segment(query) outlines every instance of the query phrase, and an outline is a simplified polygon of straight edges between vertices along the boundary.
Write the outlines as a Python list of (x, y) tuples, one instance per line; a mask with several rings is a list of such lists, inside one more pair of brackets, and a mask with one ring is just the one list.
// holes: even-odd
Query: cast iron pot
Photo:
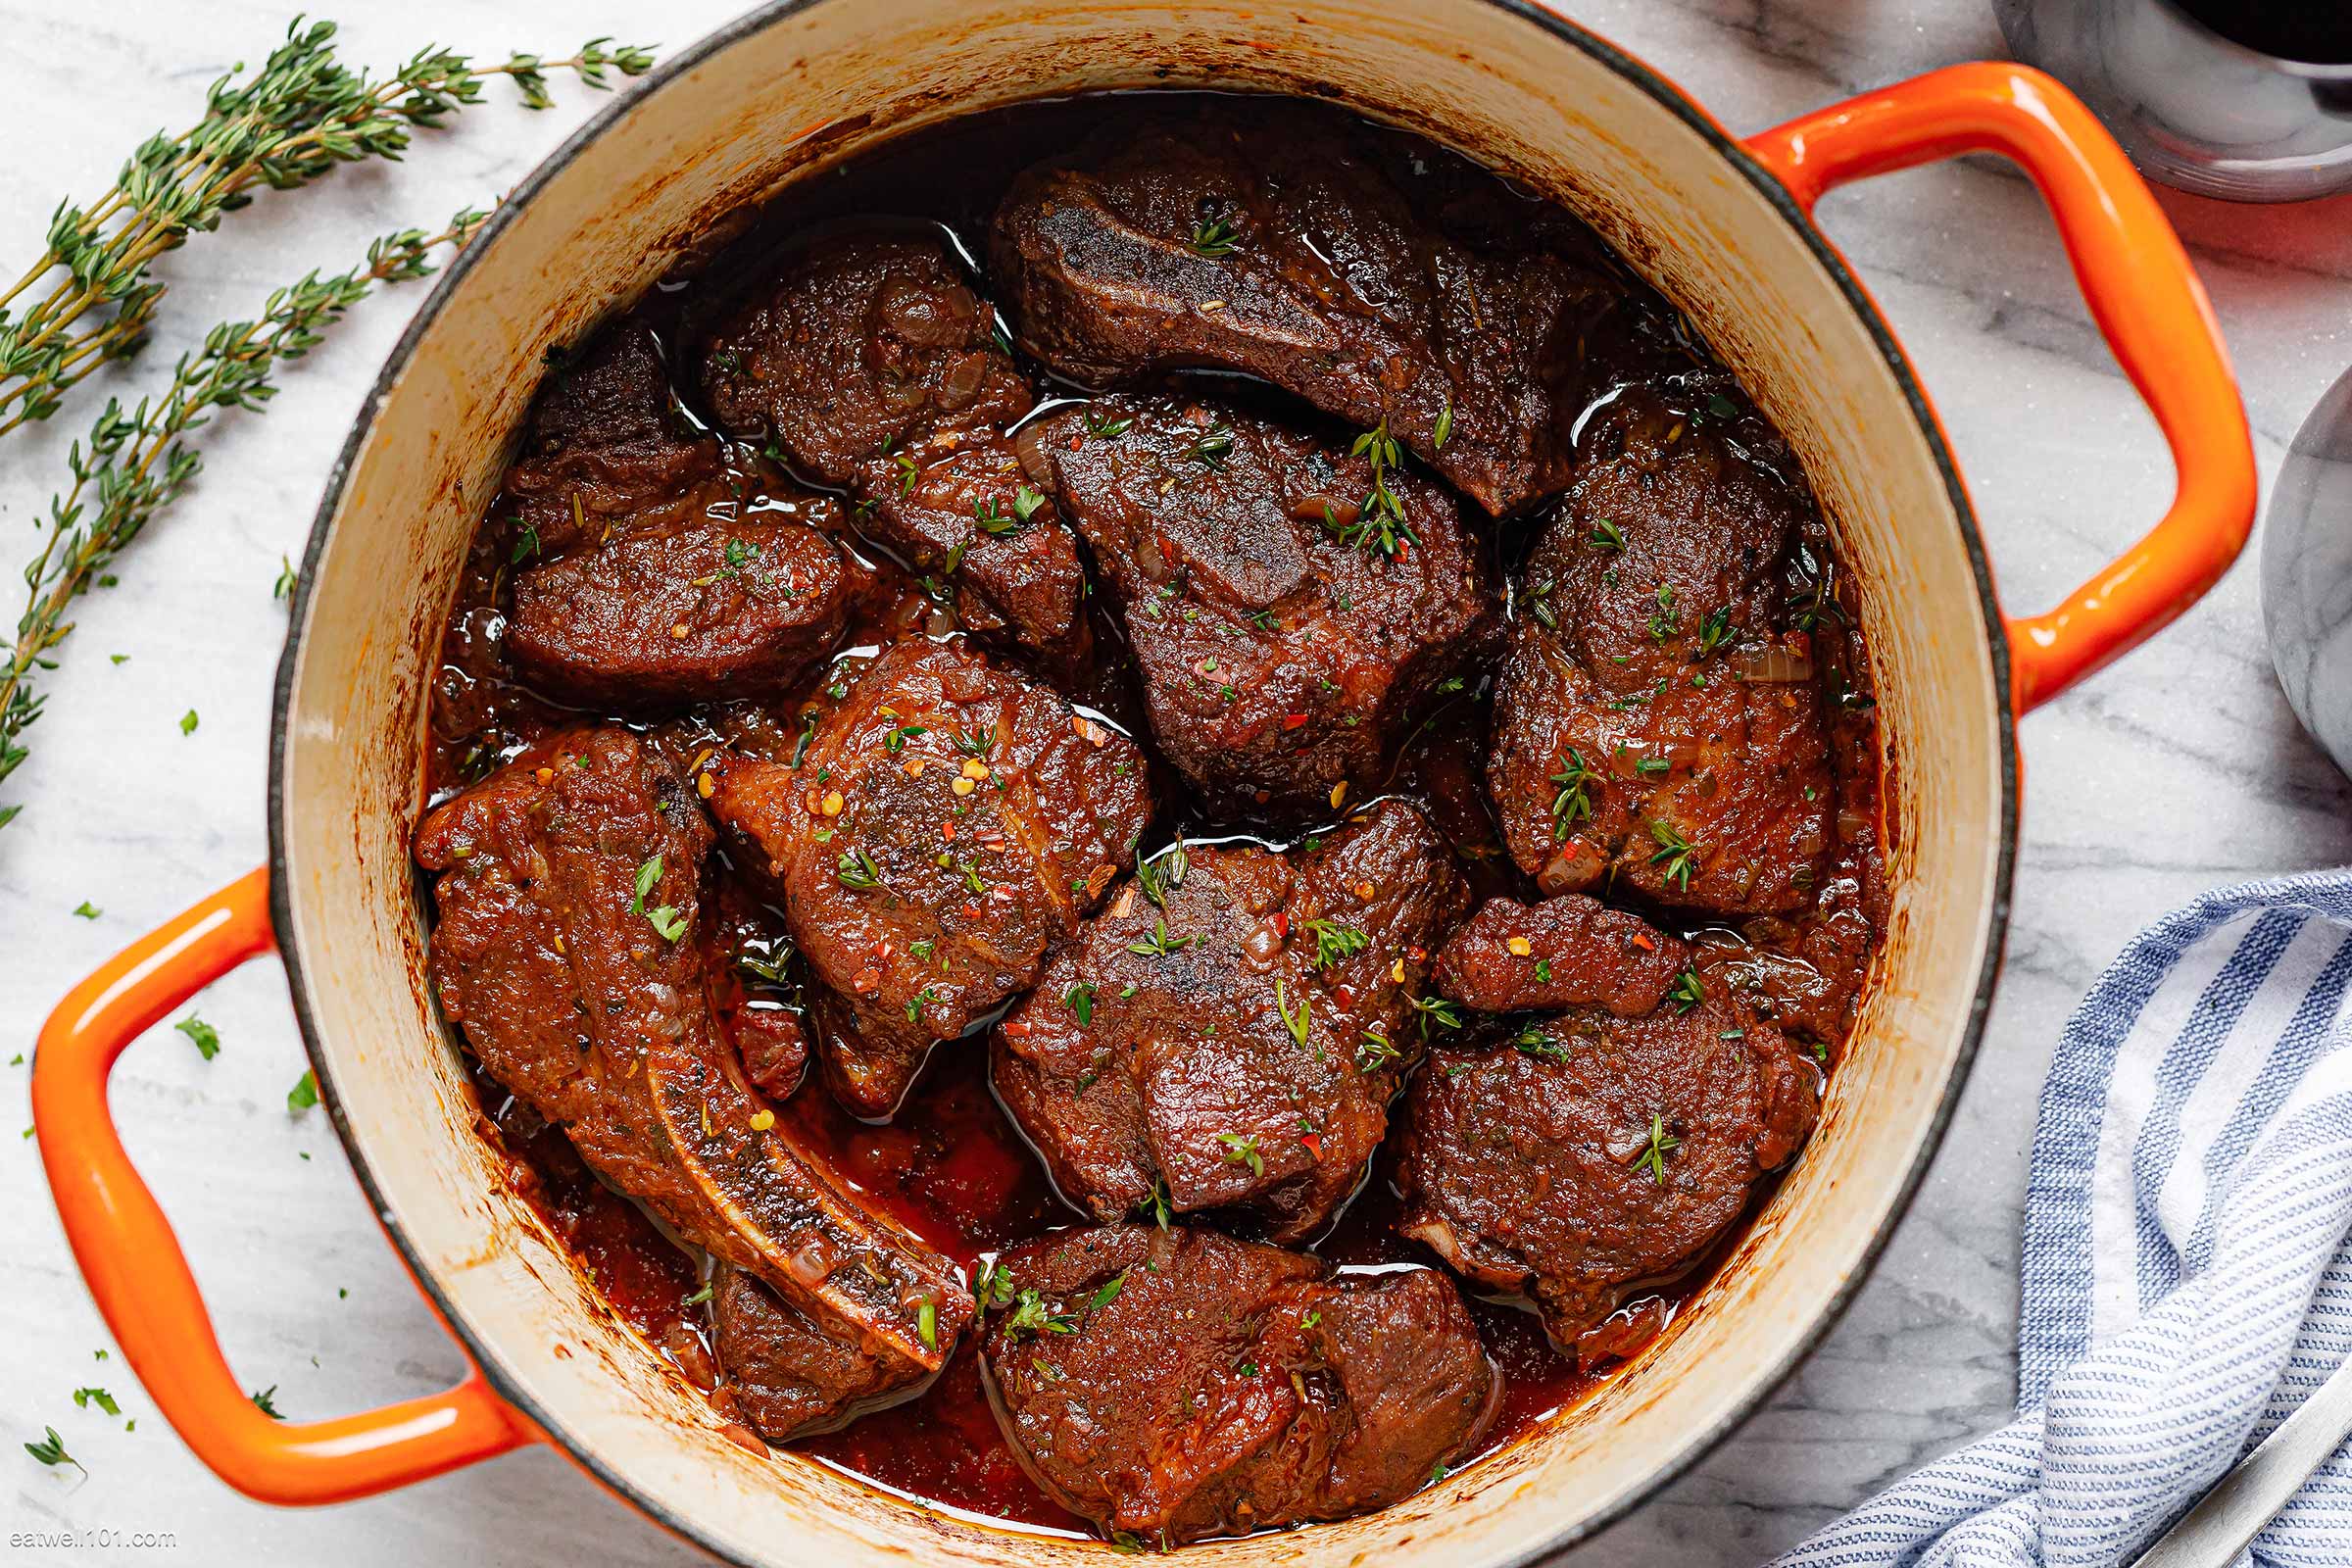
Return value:
[[(443, 277), (383, 371), (333, 472), (311, 538), (279, 679), (270, 784), (271, 861), (128, 951), (68, 998), (41, 1036), (32, 1084), (42, 1155), (74, 1252), (129, 1364), (186, 1443), (231, 1486), (279, 1503), (348, 1499), (543, 1441), (678, 1534), (739, 1563), (1099, 1563), (1101, 1545), (1012, 1530), (908, 1502), (794, 1453), (754, 1453), (612, 1314), (508, 1181), (480, 1135), (460, 1055), (422, 986), (424, 922), (409, 861), (428, 676), (465, 550), (552, 346), (572, 343), (657, 279), (714, 220), (910, 127), (1028, 96), (1139, 85), (1317, 94), (1453, 145), (1574, 209), (1688, 315), (1792, 441), (1835, 526), (1874, 650), (1886, 752), (1890, 911), (1885, 947), (1811, 1148), (1675, 1331), (1578, 1407), (1409, 1500), (1365, 1518), (1187, 1549), (1220, 1564), (1516, 1563), (1585, 1535), (1680, 1472), (1761, 1400), (1852, 1294), (1933, 1152), (1980, 1033), (2005, 930), (2018, 802), (2014, 718), (2167, 623), (2216, 580), (2245, 540), (2256, 483), (2246, 423), (2205, 299), (2159, 210), (2110, 139), (2061, 87), (2022, 67), (1963, 65), (1740, 139), (1644, 65), (1549, 14), (1506, 0), (787, 0), (676, 56), (538, 169)], [(186, 1262), (109, 1123), (104, 1079), (122, 1048), (220, 971), (275, 946), (327, 1107), (388, 1235), (477, 1369), (449, 1392), (334, 1421), (278, 1424), (255, 1409), (221, 1358)], [(2174, 447), (2180, 491), (2155, 530), (2052, 612), (2010, 621), (1996, 608), (1975, 520), (1936, 421), (1882, 317), (1807, 214), (1840, 180), (1973, 150), (2005, 153), (2031, 172), (2054, 211), (2095, 316)]]

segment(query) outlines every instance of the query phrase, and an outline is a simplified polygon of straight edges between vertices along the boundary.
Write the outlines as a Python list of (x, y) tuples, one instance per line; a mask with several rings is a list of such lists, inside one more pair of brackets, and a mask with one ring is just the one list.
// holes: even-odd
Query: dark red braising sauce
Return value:
[[(971, 1272), (982, 1255), (1084, 1219), (1053, 1191), (1040, 1163), (995, 1102), (977, 1039), (941, 1045), (894, 1125), (863, 1125), (837, 1108), (813, 1075), (778, 1111), (858, 1193)], [(649, 295), (636, 312), (665, 336), (695, 304), (790, 238), (836, 220), (878, 216), (939, 223), (966, 253), (1015, 171), (1081, 136), (1115, 134), (1136, 94), (1021, 106), (906, 138), (810, 183)], [(516, 1186), (528, 1195), (612, 1306), (724, 1413), (732, 1410), (709, 1346), (702, 1261), (586, 1169), (564, 1138), (493, 1081), (476, 1074), (485, 1131), (513, 1156)], [(967, 1335), (943, 1373), (922, 1396), (794, 1446), (890, 1489), (985, 1516), (1084, 1534), (1090, 1527), (1049, 1500), (1026, 1476), (1000, 1432), (980, 1385), (974, 1335)], [(591, 716), (554, 707), (512, 681), (502, 646), (510, 548), (495, 516), (479, 530), (447, 626), (431, 708), (424, 774), (429, 799), (444, 799), (550, 732)], [(1453, 694), (1404, 749), (1392, 783), (1429, 805), (1480, 896), (1533, 896), (1503, 851), (1482, 788), (1489, 712), (1483, 687)], [(842, 659), (892, 641), (948, 629), (910, 572), (854, 532), (848, 509), (833, 497), (776, 503), (767, 487), (786, 475), (747, 450), (732, 449), (740, 503), (747, 511), (786, 504), (855, 552), (871, 584)], [(1511, 1443), (1609, 1375), (1583, 1371), (1550, 1346), (1532, 1310), (1474, 1298), (1470, 1308), (1504, 1383), (1487, 1451)], [(739, 1009), (799, 1005), (783, 923), (722, 868), (709, 897), (713, 1003), (729, 1029)], [(1392, 1232), (1396, 1203), (1385, 1150), (1356, 1199), (1315, 1250), (1345, 1268), (1435, 1263), (1435, 1257)], [(790, 756), (799, 696), (761, 710), (741, 707), (670, 720), (647, 731), (683, 762), (718, 743)], [(1817, 916), (1688, 933), (1749, 947), (1783, 983), (1814, 974), (1802, 956), (1828, 919)], [(1132, 730), (1140, 710), (1116, 623), (1096, 601), (1101, 671), (1073, 698)], [(1875, 817), (1875, 759), (1876, 739), (1862, 700), (1834, 722), (1833, 743), (1846, 752), (1844, 811)], [(1852, 693), (1870, 685), (1848, 613), (1827, 613), (1814, 634), (1815, 653)], [(1160, 798), (1174, 803), (1143, 844), (1147, 854), (1179, 835), (1231, 838), (1253, 824), (1207, 820), (1163, 777)], [(1865, 833), (1824, 894), (1823, 909), (1876, 900), (1877, 848)], [(1733, 1235), (1685, 1278), (1627, 1309), (1645, 1325), (1665, 1322), (1738, 1240)], [(1811, 590), (1835, 610), (1843, 592), (1819, 533), (1806, 539)], [(1513, 565), (1534, 530), (1526, 521), (1498, 528), (1498, 565)], [(698, 419), (691, 386), (676, 387), (682, 416)], [(1642, 911), (1662, 925), (1689, 927), (1655, 909)], [(809, 692), (840, 677), (828, 670), (811, 678)]]

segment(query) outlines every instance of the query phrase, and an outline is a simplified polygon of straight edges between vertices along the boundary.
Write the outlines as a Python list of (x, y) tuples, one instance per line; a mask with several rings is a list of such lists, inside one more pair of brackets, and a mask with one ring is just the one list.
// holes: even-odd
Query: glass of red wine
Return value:
[(1992, 0), (2011, 52), (2068, 82), (2106, 122), (2144, 173), (2180, 190), (2235, 201), (2299, 201), (2352, 189), (2352, 0)]

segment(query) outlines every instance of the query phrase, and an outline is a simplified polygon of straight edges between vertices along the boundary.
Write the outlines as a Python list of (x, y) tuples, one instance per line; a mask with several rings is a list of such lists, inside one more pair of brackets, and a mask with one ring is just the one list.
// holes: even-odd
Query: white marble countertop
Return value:
[[(2167, 636), (2025, 722), (2025, 827), (2006, 972), (1972, 1084), (1921, 1196), (1857, 1302), (1819, 1351), (1742, 1431), (1637, 1514), (1558, 1563), (1696, 1567), (1756, 1562), (1925, 1458), (2004, 1420), (2012, 1397), (2017, 1229), (2036, 1096), (2053, 1041), (2074, 1002), (2134, 928), (2190, 895), (2232, 878), (2352, 860), (2352, 791), (2297, 730), (2266, 662), (2250, 561)], [(122, 585), (83, 604), (30, 760), (0, 793), (27, 808), (0, 839), (0, 1057), (22, 1051), (63, 989), (119, 947), (262, 859), (270, 691), (285, 613), (270, 595), (281, 553), (298, 556), (328, 462), (420, 288), (370, 301), (301, 368), (269, 416), (225, 418), (207, 444), (207, 475), (122, 563)], [(7, 1528), (171, 1532), (182, 1560), (676, 1564), (698, 1558), (541, 1448), (393, 1494), (330, 1509), (276, 1512), (237, 1497), (192, 1459), (117, 1358), (61, 1237), (30, 1141), (0, 1146), (0, 1471)], [(2170, 494), (2170, 468), (2153, 426), (2085, 319), (2049, 223), (2027, 183), (2005, 168), (1970, 161), (1880, 179), (1831, 198), (1821, 216), (1895, 322), (1953, 434), (2012, 606), (2040, 609), (2149, 523)], [(114, 1102), (133, 1153), (177, 1224), (240, 1377), (296, 1417), (340, 1412), (446, 1386), (461, 1362), (376, 1230), (323, 1117), (289, 1118), (283, 1097), (304, 1064), (277, 969), (264, 962), (220, 982), (198, 1004), (223, 1043), (211, 1062), (167, 1029), (134, 1050), (115, 1076)], [(287, 19), (281, 0), (203, 0), (101, 9), (80, 0), (0, 0), (0, 31), (18, 62), (0, 115), (0, 258), (29, 258), (60, 196), (98, 192), (136, 137), (190, 118), (210, 77), (270, 49)], [(307, 267), (346, 268), (378, 230), (440, 219), (509, 188), (598, 101), (564, 81), (555, 111), (526, 115), (496, 82), (452, 132), (423, 136), (406, 164), (340, 172), (318, 189), (263, 202), (172, 257), (157, 347), (120, 386), (150, 385), (196, 333)], [(1674, 76), (1735, 129), (1756, 128), (1856, 90), (2001, 49), (1986, 7), (1972, 0), (1578, 0), (1564, 8)], [(2352, 358), (2352, 199), (2276, 211), (2167, 198), (2213, 295), (2246, 388), (2266, 481), (2304, 413)], [(679, 45), (731, 16), (737, 0), (506, 4), (414, 0), (352, 20), (346, 57), (385, 65), (430, 39), (495, 58), (517, 46), (559, 56), (593, 32)], [(41, 431), (0, 445), (0, 565), (27, 555), (88, 397)], [(53, 1425), (89, 1472), (42, 1468), (18, 1449)], [(109, 1387), (137, 1430), (72, 1401), (80, 1385)], [(23, 1062), (0, 1080), (24, 1124)]]

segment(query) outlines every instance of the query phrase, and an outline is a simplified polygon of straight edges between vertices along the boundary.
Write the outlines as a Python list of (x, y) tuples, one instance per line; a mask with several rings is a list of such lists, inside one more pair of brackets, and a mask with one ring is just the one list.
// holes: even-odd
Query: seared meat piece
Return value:
[[(1526, 1291), (1537, 1302), (1552, 1342), (1568, 1354), (1637, 1288), (1681, 1274), (1742, 1212), (1754, 1182), (1788, 1159), (1809, 1134), (1818, 1110), (1819, 1076), (1774, 1023), (1754, 1016), (1716, 970), (1686, 968), (1655, 1007), (1632, 1016), (1598, 1004), (1613, 991), (1605, 969), (1625, 957), (1618, 937), (1582, 900), (1564, 922), (1513, 906), (1491, 906), (1439, 960), (1441, 974), (1470, 978), (1483, 1003), (1517, 1008), (1560, 999), (1593, 979), (1592, 1000), (1516, 1026), (1491, 1025), (1465, 1046), (1436, 1049), (1408, 1094), (1397, 1177), (1405, 1204), (1397, 1229), (1426, 1243), (1464, 1276), (1494, 1289)], [(1576, 921), (1585, 924), (1589, 951), (1555, 958), (1554, 982), (1514, 993), (1489, 943), (1494, 927), (1522, 922), (1557, 937)], [(1650, 936), (1656, 954), (1678, 966), (1694, 962), (1690, 946), (1660, 931)], [(1624, 1336), (1609, 1334), (1585, 1347), (1586, 1359), (1625, 1351)]]
[(703, 384), (721, 424), (741, 438), (773, 442), (802, 472), (856, 493), (869, 528), (916, 568), (954, 587), (959, 615), (973, 631), (998, 631), (1067, 668), (1084, 657), (1083, 575), (1072, 535), (1023, 478), (1004, 432), (1033, 408), (1035, 393), (995, 337), (994, 316), (937, 233), (893, 228), (840, 234), (790, 255), (714, 331), (702, 360)]
[[(798, 960), (780, 917), (758, 903), (741, 877), (723, 873), (715, 878), (706, 906), (710, 917), (700, 923), (709, 992), (722, 1034), (732, 1041), (745, 1078), (772, 1101), (785, 1101), (797, 1092), (805, 1076), (808, 1055), (806, 1004)], [(675, 739), (657, 735), (654, 744)]]
[(754, 515), (739, 521), (698, 520), (657, 532), (635, 533), (521, 570), (515, 577), (509, 646), (516, 670), (539, 689), (579, 706), (634, 710), (780, 695), (830, 650), (849, 620), (850, 601), (841, 556), (831, 540), (806, 523)]
[(795, 466), (825, 482), (847, 485), (869, 476), (880, 491), (900, 475), (895, 454), (920, 452), (937, 432), (1004, 429), (1030, 411), (1035, 394), (994, 338), (992, 313), (941, 237), (931, 229), (873, 228), (839, 234), (789, 254), (712, 331), (700, 368), (705, 389), (721, 423), (745, 439), (775, 439)]
[(1503, 514), (1563, 487), (1570, 466), (1570, 426), (1594, 379), (1586, 358), (1598, 320), (1634, 289), (1587, 229), (1462, 161), (1351, 119), (1307, 107), (1259, 101), (1244, 117), (1209, 111), (1089, 141), (1020, 175), (991, 223), (990, 264), (1027, 352), (1083, 383), (1102, 386), (1170, 368), (1212, 368), (1255, 374), (1358, 426), (1386, 428), (1490, 513)]
[(517, 565), (562, 555), (634, 532), (661, 529), (703, 516), (707, 506), (732, 497), (718, 440), (696, 429), (675, 405), (657, 340), (647, 326), (625, 318), (601, 332), (557, 373), (532, 406), (521, 450), (506, 476), (504, 494), (490, 515), (507, 520), (510, 556)]
[(489, 1072), (563, 1131), (592, 1169), (721, 1260), (756, 1273), (830, 1333), (888, 1368), (887, 1381), (908, 1387), (938, 1371), (973, 1308), (953, 1264), (884, 1215), (866, 1210), (793, 1141), (746, 1085), (712, 1023), (699, 924), (710, 917), (700, 891), (710, 833), (682, 778), (648, 745), (623, 728), (564, 732), (428, 815), (416, 833), (416, 859), (437, 877), (429, 974), (444, 1010)]
[(1648, 390), (1625, 392), (1592, 417), (1574, 485), (1524, 567), (1519, 612), (1496, 692), (1496, 733), (1488, 775), (1512, 856), (1547, 895), (1583, 890), (1607, 877), (1663, 905), (1746, 914), (1794, 909), (1814, 902), (1830, 850), (1836, 799), (1817, 687), (1788, 581), (1804, 494), (1731, 449), (1720, 420), (1679, 409)]
[(1025, 482), (1013, 444), (988, 433), (977, 439), (936, 437), (919, 452), (912, 471), (894, 467), (890, 487), (875, 503), (876, 531), (925, 574), (935, 574), (954, 589), (956, 616), (965, 629), (1036, 651), (1056, 673), (1072, 674), (1084, 663), (1093, 644), (1085, 618), (1086, 578), (1074, 536), (1045, 493)]
[(1048, 1236), (1000, 1257), (981, 1288), (988, 1309), (980, 1348), (1001, 1424), (1031, 1474), (1060, 1504), (1110, 1531), (1128, 1532), (1162, 1545), (1364, 1512), (1410, 1494), (1477, 1444), (1493, 1414), (1499, 1384), (1455, 1288), (1435, 1270), (1335, 1279), (1321, 1260), (1195, 1229), (1126, 1225)]
[(1483, 652), (1495, 605), (1481, 541), (1464, 529), (1456, 502), (1437, 485), (1218, 403), (1161, 398), (1108, 398), (1048, 416), (1022, 445), (1082, 532), (1118, 599), (1143, 677), (1153, 734), (1164, 756), (1214, 804), (1324, 808), (1336, 785), (1377, 783), (1437, 684)]
[(712, 1277), (711, 1316), (715, 1353), (726, 1378), (725, 1390), (743, 1420), (773, 1443), (838, 1428), (867, 1410), (911, 1392), (930, 1376), (918, 1364), (902, 1357), (874, 1354), (840, 1325), (810, 1315), (747, 1272), (721, 1264)]
[(1487, 901), (1439, 953), (1432, 974), (1436, 990), (1475, 1009), (1492, 1012), (1595, 1004), (1620, 1016), (1637, 1016), (1654, 1009), (1691, 960), (1685, 943), (1655, 931), (1637, 916), (1580, 895), (1568, 895), (1532, 906), (1502, 897)]
[(1127, 739), (1073, 711), (1065, 700), (959, 644), (898, 643), (865, 669), (816, 728), (798, 765), (718, 758), (710, 764), (712, 809), (750, 845), (743, 868), (775, 888), (800, 950), (827, 991), (816, 998), (817, 1053), (835, 1096), (856, 1114), (883, 1118), (893, 1113), (935, 1040), (953, 1038), (1035, 980), (1049, 945), (1072, 932), (1131, 857), (1152, 810), (1143, 756)]
[(799, 1013), (771, 1004), (740, 1007), (731, 1018), (731, 1030), (746, 1079), (771, 1099), (787, 1099), (797, 1091), (805, 1076), (808, 1052), (807, 1030)]
[(1250, 845), (1193, 848), (1145, 866), (1045, 969), (1034, 991), (999, 1026), (991, 1056), (999, 1095), (1040, 1152), (1064, 1196), (1109, 1221), (1162, 1194), (1174, 1212), (1244, 1206), (1261, 1213), (1274, 1240), (1299, 1241), (1321, 1228), (1355, 1188), (1387, 1126), (1387, 1107), (1417, 1045), (1409, 1002), (1426, 972), (1429, 954), (1468, 906), (1468, 890), (1443, 842), (1417, 808), (1390, 799), (1314, 848), (1282, 855)]

